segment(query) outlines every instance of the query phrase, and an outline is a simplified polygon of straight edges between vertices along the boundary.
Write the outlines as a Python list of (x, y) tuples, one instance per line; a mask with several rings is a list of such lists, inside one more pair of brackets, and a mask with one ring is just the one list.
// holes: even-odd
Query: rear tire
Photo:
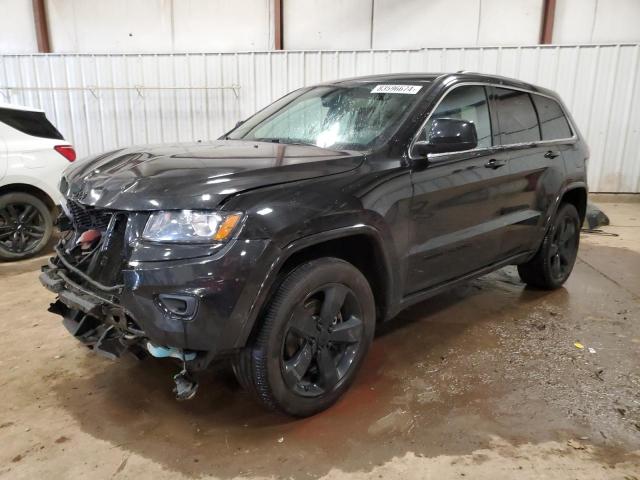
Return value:
[(31, 257), (39, 253), (49, 243), (53, 230), (53, 222), (52, 213), (43, 201), (31, 194), (16, 192), (0, 195), (0, 260), (18, 260)]
[(328, 408), (348, 389), (362, 363), (373, 337), (375, 326), (375, 302), (370, 286), (361, 272), (348, 262), (335, 258), (321, 258), (303, 264), (288, 274), (280, 285), (268, 307), (261, 326), (253, 342), (239, 353), (234, 362), (234, 372), (240, 384), (268, 408), (294, 416), (303, 417), (312, 415)]
[(574, 205), (565, 203), (561, 204), (546, 235), (536, 255), (528, 262), (517, 266), (520, 279), (531, 286), (549, 290), (558, 288), (563, 285), (570, 275), (577, 257), (580, 235), (580, 217)]

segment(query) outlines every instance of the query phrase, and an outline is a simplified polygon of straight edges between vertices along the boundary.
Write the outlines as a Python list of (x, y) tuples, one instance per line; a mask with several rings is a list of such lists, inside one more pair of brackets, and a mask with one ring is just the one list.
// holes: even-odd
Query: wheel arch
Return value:
[(50, 211), (54, 212), (57, 206), (54, 200), (43, 190), (33, 185), (21, 183), (12, 183), (0, 186), (0, 195), (11, 193), (26, 193), (34, 196), (43, 201)]
[(303, 263), (322, 257), (333, 257), (342, 259), (352, 264), (361, 271), (370, 284), (376, 305), (376, 316), (378, 321), (385, 319), (391, 310), (393, 299), (392, 287), (394, 283), (389, 256), (385, 249), (380, 233), (373, 227), (362, 225), (363, 226), (342, 228), (301, 238), (288, 244), (283, 250), (283, 254), (270, 274), (262, 293), (256, 303), (250, 324), (249, 331), (244, 334), (242, 344), (249, 342), (255, 335), (261, 323), (261, 316), (269, 305), (269, 301), (287, 274)]
[(564, 190), (556, 207), (556, 211), (562, 203), (569, 203), (575, 206), (580, 217), (581, 226), (584, 221), (586, 215), (587, 201), (588, 195), (586, 185), (579, 184), (577, 185), (571, 186)]

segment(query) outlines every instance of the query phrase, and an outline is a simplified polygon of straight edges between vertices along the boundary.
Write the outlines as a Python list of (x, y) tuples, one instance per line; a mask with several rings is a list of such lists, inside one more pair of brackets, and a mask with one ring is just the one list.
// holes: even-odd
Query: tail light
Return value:
[(71, 145), (57, 145), (53, 148), (70, 162), (73, 162), (76, 158), (76, 153), (74, 149)]

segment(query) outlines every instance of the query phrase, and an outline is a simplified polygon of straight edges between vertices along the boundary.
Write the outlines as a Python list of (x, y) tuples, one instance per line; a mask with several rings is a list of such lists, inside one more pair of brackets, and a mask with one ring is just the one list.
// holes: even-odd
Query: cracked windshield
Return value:
[(349, 87), (337, 86), (323, 86), (313, 88), (302, 94), (298, 91), (284, 97), (249, 119), (226, 138), (231, 139), (239, 139), (290, 144), (303, 144), (329, 148), (360, 150), (372, 148), (387, 140), (399, 125), (399, 121), (416, 100), (417, 94), (427, 85), (396, 85), (367, 83)]

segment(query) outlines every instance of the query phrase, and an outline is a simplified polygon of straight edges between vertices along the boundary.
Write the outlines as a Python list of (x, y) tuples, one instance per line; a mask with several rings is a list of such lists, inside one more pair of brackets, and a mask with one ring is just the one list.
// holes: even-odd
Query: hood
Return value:
[(336, 151), (313, 146), (227, 140), (217, 142), (141, 147), (116, 151), (98, 157), (73, 164), (65, 171), (61, 185), (62, 194), (85, 205), (122, 210), (205, 209), (216, 208), (226, 197), (255, 188), (337, 174), (357, 168), (363, 160), (362, 152)]

